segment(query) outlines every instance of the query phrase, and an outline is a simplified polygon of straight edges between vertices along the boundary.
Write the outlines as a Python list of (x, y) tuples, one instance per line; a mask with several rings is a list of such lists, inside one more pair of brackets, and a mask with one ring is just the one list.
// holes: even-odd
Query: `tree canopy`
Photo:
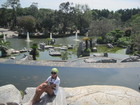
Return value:
[[(70, 2), (64, 2), (59, 5), (59, 10), (46, 9), (42, 8), (38, 9), (37, 4), (33, 3), (28, 7), (26, 8), (21, 8), (20, 5), (20, 0), (7, 0), (7, 2), (2, 5), (2, 8), (0, 8), (0, 26), (2, 27), (6, 27), (19, 30), (19, 31), (24, 30), (24, 32), (28, 31), (32, 33), (40, 32), (46, 35), (50, 35), (48, 34), (51, 33), (58, 35), (75, 34), (76, 31), (79, 30), (79, 35), (86, 35), (86, 33), (88, 33), (90, 37), (99, 37), (98, 41), (106, 43), (109, 42), (117, 43), (117, 41), (122, 42), (128, 39), (129, 36), (132, 40), (130, 45), (138, 46), (135, 48), (139, 50), (139, 41), (136, 39), (139, 39), (140, 33), (140, 10), (139, 8), (129, 9), (122, 9), (115, 11), (110, 11), (107, 9), (100, 10), (96, 9), (92, 9), (92, 10), (87, 6), (89, 5), (74, 4)], [(124, 32), (121, 35), (120, 32)], [(11, 7), (12, 8), (7, 8), (7, 7)]]

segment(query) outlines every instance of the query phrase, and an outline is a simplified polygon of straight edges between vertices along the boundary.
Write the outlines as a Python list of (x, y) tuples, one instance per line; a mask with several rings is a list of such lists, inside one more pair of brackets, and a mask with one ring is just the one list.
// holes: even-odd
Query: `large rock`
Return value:
[(65, 88), (66, 96), (67, 101), (68, 105), (140, 105), (140, 93), (134, 90), (128, 88), (116, 86), (85, 86), (83, 87), (69, 88)]
[(102, 59), (97, 61), (96, 63), (116, 63), (118, 61), (116, 59), (106, 58), (107, 59)]
[(21, 104), (22, 97), (20, 92), (14, 85), (10, 84), (9, 85), (1, 86), (0, 89), (0, 104), (4, 104), (3, 105), (5, 104), (10, 105), (16, 105)]
[(138, 56), (132, 56), (130, 57), (125, 59), (120, 62), (140, 62), (140, 57)]
[[(60, 87), (58, 93), (56, 97), (52, 97), (48, 96), (45, 92), (41, 97), (41, 101), (40, 102), (35, 104), (36, 105), (140, 105), (140, 93), (136, 91), (125, 87), (115, 86), (98, 86), (94, 85), (96, 86), (87, 86), (72, 88), (64, 88)], [(28, 88), (25, 90), (26, 94), (23, 100), (22, 99), (20, 92), (12, 85), (6, 85), (0, 87), (0, 105), (29, 105), (30, 102), (33, 97), (35, 92), (35, 88)], [(65, 94), (66, 92), (66, 96)]]
[(85, 64), (86, 63), (116, 63), (118, 61), (116, 59), (108, 58), (101, 58), (99, 57), (97, 58), (101, 60), (94, 59), (96, 58), (92, 58), (84, 59)]
[(107, 46), (109, 48), (113, 48), (114, 46), (112, 44), (108, 43)]
[[(51, 97), (46, 94), (47, 93), (42, 94), (41, 99), (41, 101), (40, 102), (35, 104), (36, 105), (67, 105), (66, 101), (65, 92), (64, 94), (64, 89), (61, 87), (59, 87), (59, 89), (58, 93), (56, 97)], [(28, 88), (25, 90), (26, 94), (24, 97), (23, 102), (22, 100), (23, 105), (29, 105), (29, 104), (31, 101), (35, 93), (35, 88)]]

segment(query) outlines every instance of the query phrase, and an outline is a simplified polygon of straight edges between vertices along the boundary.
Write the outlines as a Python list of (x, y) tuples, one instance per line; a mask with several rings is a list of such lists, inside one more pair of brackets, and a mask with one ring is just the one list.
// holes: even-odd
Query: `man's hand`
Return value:
[(46, 84), (45, 82), (41, 84), (40, 87), (41, 88), (45, 88), (47, 86), (47, 82)]

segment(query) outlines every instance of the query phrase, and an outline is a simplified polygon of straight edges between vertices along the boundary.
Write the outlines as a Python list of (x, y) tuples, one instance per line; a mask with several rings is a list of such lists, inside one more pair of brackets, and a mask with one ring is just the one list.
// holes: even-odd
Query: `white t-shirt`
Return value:
[(49, 85), (51, 84), (55, 84), (56, 86), (53, 90), (55, 95), (57, 95), (58, 90), (60, 82), (60, 77), (59, 79), (58, 75), (56, 79), (51, 78), (53, 77), (51, 76), (49, 77), (48, 77), (46, 81), (47, 81)]

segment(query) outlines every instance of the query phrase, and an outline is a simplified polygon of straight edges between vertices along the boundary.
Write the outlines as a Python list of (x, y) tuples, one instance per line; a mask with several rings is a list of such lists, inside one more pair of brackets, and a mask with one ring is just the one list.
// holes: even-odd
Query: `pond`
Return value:
[[(31, 39), (30, 38), (31, 42), (27, 42), (26, 39), (13, 38), (10, 38), (6, 40), (9, 41), (11, 43), (11, 47), (17, 50), (20, 50), (24, 48), (28, 48), (30, 49), (32, 44), (34, 43), (38, 43), (47, 42), (47, 39)], [(69, 44), (71, 45), (78, 46), (80, 39), (81, 41), (83, 37), (84, 36), (79, 36), (77, 37), (74, 35), (73, 36), (61, 38), (55, 38), (56, 41), (55, 42), (56, 45), (69, 45)], [(40, 51), (39, 53), (39, 57), (36, 59), (41, 60), (62, 60), (62, 57), (58, 56), (54, 57), (55, 56), (50, 56), (49, 54), (49, 50), (44, 50), (46, 51)], [(74, 54), (73, 51), (68, 51), (68, 60), (73, 60), (77, 58), (77, 53), (75, 52)], [(115, 56), (119, 58), (126, 58), (124, 51), (126, 50), (122, 49), (120, 50), (119, 50)], [(13, 55), (16, 56), (16, 60), (17, 60), (21, 59), (24, 55), (24, 54), (28, 55), (30, 53), (25, 52), (27, 53), (23, 53), (18, 55)], [(99, 48), (98, 46), (99, 50), (98, 48), (99, 52), (103, 51), (102, 52), (105, 50), (105, 51), (107, 50), (106, 46), (101, 46), (101, 44)], [(79, 40), (79, 41), (74, 40), (77, 38)], [(109, 56), (112, 56), (112, 54), (109, 54)], [(93, 55), (92, 52), (91, 55)], [(108, 50), (110, 50), (109, 48)], [(122, 52), (123, 50), (123, 54)], [(1, 52), (0, 54), (1, 56)], [(114, 58), (114, 55), (113, 56)]]
[[(123, 86), (131, 88), (138, 91), (138, 86), (140, 82), (140, 67), (128, 68), (83, 68), (77, 67), (79, 68), (73, 67), (57, 67), (59, 70), (59, 74), (58, 74), (61, 80), (61, 86), (64, 87), (75, 87), (79, 86), (96, 85), (112, 85)], [(50, 74), (50, 71), (52, 67), (48, 66), (37, 66), (25, 65), (7, 64), (1, 64), (0, 62), (0, 86), (8, 84), (12, 84), (16, 86), (19, 90), (25, 90), (26, 87), (35, 87), (40, 84), (40, 83), (45, 81)]]
[[(30, 38), (31, 42), (27, 42), (26, 39), (10, 38), (6, 40), (8, 41), (12, 44), (10, 46), (15, 49), (18, 50), (20, 50), (24, 48), (31, 48), (31, 45), (34, 43), (38, 43), (38, 44), (43, 42), (47, 42), (47, 39), (31, 39)], [(84, 36), (79, 36), (76, 38), (80, 40), (79, 41), (75, 41), (75, 35), (73, 36), (61, 38), (55, 38), (55, 44), (58, 45), (72, 45), (77, 46), (79, 42), (82, 38)], [(62, 58), (57, 56), (58, 57), (53, 57), (49, 55), (49, 50), (44, 50), (46, 51), (40, 51), (40, 53), (38, 59), (41, 60), (62, 60)], [(75, 53), (74, 55), (72, 51), (69, 51), (68, 59), (70, 60), (78, 58), (77, 57), (77, 56)], [(16, 59), (20, 59), (24, 56), (22, 55), (27, 54), (29, 53), (24, 53), (24, 54), (16, 55)]]
[[(27, 42), (26, 39), (13, 38), (9, 38), (9, 39), (6, 40), (9, 41), (11, 43), (11, 47), (15, 49), (20, 50), (24, 48), (24, 47), (29, 48), (30, 48), (33, 43), (38, 43), (47, 42), (47, 39), (33, 39), (35, 38), (31, 39), (30, 38), (31, 42)], [(75, 39), (75, 36), (71, 36), (69, 37), (59, 38), (55, 38), (55, 44), (58, 45), (63, 44), (61, 45), (66, 45), (70, 44), (73, 45), (77, 44), (77, 41), (73, 40)], [(76, 37), (81, 40), (82, 38), (82, 36), (78, 36), (80, 37)]]

